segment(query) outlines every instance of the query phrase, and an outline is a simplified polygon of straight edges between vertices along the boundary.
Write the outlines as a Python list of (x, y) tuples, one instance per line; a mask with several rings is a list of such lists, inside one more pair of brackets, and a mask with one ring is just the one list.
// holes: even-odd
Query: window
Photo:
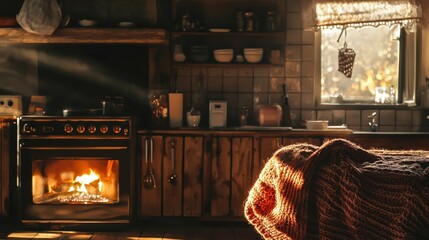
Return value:
[[(414, 102), (415, 94), (415, 82), (416, 78), (415, 73), (416, 66), (415, 65), (415, 33), (408, 33), (400, 29), (400, 27), (390, 27), (385, 25), (381, 25), (377, 27), (370, 26), (358, 28), (346, 28), (346, 36), (339, 37), (342, 33), (342, 29), (324, 29), (319, 31), (320, 43), (320, 77), (315, 78), (320, 80), (320, 104), (327, 104), (334, 103), (337, 104), (384, 104), (394, 105), (406, 102)], [(339, 49), (345, 47), (343, 42), (347, 42), (347, 48), (353, 49), (356, 54), (353, 64), (352, 73), (350, 78), (338, 70)]]
[[(420, 1), (414, 0), (356, 0), (352, 1), (336, 0), (327, 1), (323, 0), (303, 1), (303, 23), (304, 29), (311, 29), (316, 31), (316, 48), (316, 58), (321, 60), (316, 62), (316, 99), (318, 104), (371, 104), (394, 105), (406, 103), (415, 103), (416, 89), (417, 41), (419, 33), (417, 29), (417, 23), (422, 17), (422, 9)], [(344, 54), (339, 55), (339, 49), (343, 48), (346, 40), (347, 47), (354, 50), (355, 54), (354, 58), (343, 58)], [(351, 59), (347, 65), (343, 63)], [(352, 69), (351, 75), (347, 70)]]

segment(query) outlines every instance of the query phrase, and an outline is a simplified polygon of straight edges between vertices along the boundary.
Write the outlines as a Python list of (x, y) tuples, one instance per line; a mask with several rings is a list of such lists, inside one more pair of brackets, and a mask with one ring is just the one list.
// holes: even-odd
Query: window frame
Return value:
[[(412, 35), (408, 34), (402, 27), (400, 38), (400, 50), (399, 67), (397, 104), (367, 103), (321, 103), (321, 40), (321, 31), (314, 31), (314, 54), (315, 58), (314, 67), (314, 100), (316, 108), (323, 109), (348, 108), (356, 109), (365, 108), (371, 108), (396, 109), (413, 107), (417, 106), (420, 101), (420, 94), (419, 94), (421, 86), (420, 75), (420, 68), (422, 43), (421, 38), (422, 31), (420, 24), (417, 24), (416, 30)], [(407, 97), (412, 94), (413, 102), (405, 102), (400, 100), (404, 99), (404, 95)], [(410, 62), (415, 63), (410, 67)], [(410, 90), (410, 82), (412, 86)], [(405, 94), (407, 90), (407, 96)]]

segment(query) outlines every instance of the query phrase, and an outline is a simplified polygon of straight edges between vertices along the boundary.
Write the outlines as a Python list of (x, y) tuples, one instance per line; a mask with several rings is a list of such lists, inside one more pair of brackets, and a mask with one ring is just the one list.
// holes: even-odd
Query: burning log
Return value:
[(78, 194), (78, 192), (76, 191), (73, 191), (69, 192), (56, 192), (44, 194), (43, 196), (37, 197), (33, 197), (33, 202), (36, 204), (52, 203), (56, 202), (60, 202), (60, 199), (64, 199), (72, 197), (76, 194)]

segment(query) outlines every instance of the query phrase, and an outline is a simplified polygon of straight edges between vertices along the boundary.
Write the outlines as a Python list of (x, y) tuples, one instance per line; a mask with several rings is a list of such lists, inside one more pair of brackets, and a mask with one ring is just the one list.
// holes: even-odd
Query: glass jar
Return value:
[(248, 32), (253, 32), (254, 30), (254, 13), (252, 12), (247, 12), (244, 14), (245, 18), (245, 30)]
[(182, 25), (182, 31), (191, 31), (192, 29), (192, 23), (190, 14), (186, 13), (182, 15), (182, 22), (181, 27)]
[(267, 12), (266, 25), (266, 30), (270, 32), (277, 31), (277, 27), (276, 14), (274, 11), (269, 11)]

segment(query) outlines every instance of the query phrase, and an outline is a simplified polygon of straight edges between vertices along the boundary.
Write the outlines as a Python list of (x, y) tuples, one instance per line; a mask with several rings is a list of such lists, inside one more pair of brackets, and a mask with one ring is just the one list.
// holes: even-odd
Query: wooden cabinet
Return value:
[(213, 144), (213, 149), (215, 153), (212, 159), (211, 184), (211, 216), (243, 216), (244, 211), (244, 207), (243, 203), (246, 197), (251, 184), (251, 178), (253, 154), (253, 139), (250, 137), (215, 137), (215, 141)]
[(0, 119), (0, 217), (8, 217), (12, 215), (11, 211), (17, 207), (13, 200), (13, 195), (11, 191), (15, 184), (13, 182), (16, 177), (16, 166), (13, 164), (16, 160), (16, 144), (13, 142), (16, 141), (16, 125), (13, 119), (9, 120), (9, 119), (6, 120)]
[[(141, 136), (139, 142), (141, 149), (140, 160), (138, 163), (139, 168), (138, 177), (138, 192), (139, 198), (137, 203), (140, 217), (149, 216), (162, 216), (162, 162), (164, 153), (163, 148), (163, 136), (158, 135), (152, 136), (148, 135), (146, 136)], [(150, 169), (151, 167), (154, 178), (154, 188), (146, 188), (144, 184), (144, 179), (150, 175)]]
[[(199, 134), (168, 134), (140, 135), (142, 150), (140, 164), (141, 183), (147, 171), (146, 155), (149, 163), (151, 154), (146, 152), (153, 148), (153, 161), (152, 166), (154, 170), (156, 189), (146, 189), (142, 183), (139, 189), (139, 199), (140, 217), (154, 216), (211, 217), (225, 217), (242, 218), (244, 214), (244, 203), (248, 193), (258, 176), (266, 161), (282, 146), (303, 142), (319, 145), (323, 143), (323, 137), (287, 137), (280, 135), (242, 135), (236, 134), (226, 135), (207, 132)], [(172, 185), (169, 181), (170, 176), (173, 172), (173, 161), (174, 163), (174, 171), (177, 175), (178, 181), (176, 185)], [(152, 147), (147, 143), (148, 139), (154, 143)]]
[[(154, 216), (202, 216), (203, 188), (203, 165), (203, 150), (204, 138), (201, 136), (185, 136), (163, 135), (143, 135), (139, 137), (140, 139), (141, 151), (139, 165), (139, 183), (138, 192), (139, 198), (138, 203), (139, 217)], [(156, 185), (153, 189), (146, 188), (144, 184), (144, 177), (149, 174), (148, 167), (152, 167)], [(173, 172), (173, 161), (174, 163), (174, 171), (177, 176), (177, 183), (173, 184), (169, 181), (170, 177)]]

